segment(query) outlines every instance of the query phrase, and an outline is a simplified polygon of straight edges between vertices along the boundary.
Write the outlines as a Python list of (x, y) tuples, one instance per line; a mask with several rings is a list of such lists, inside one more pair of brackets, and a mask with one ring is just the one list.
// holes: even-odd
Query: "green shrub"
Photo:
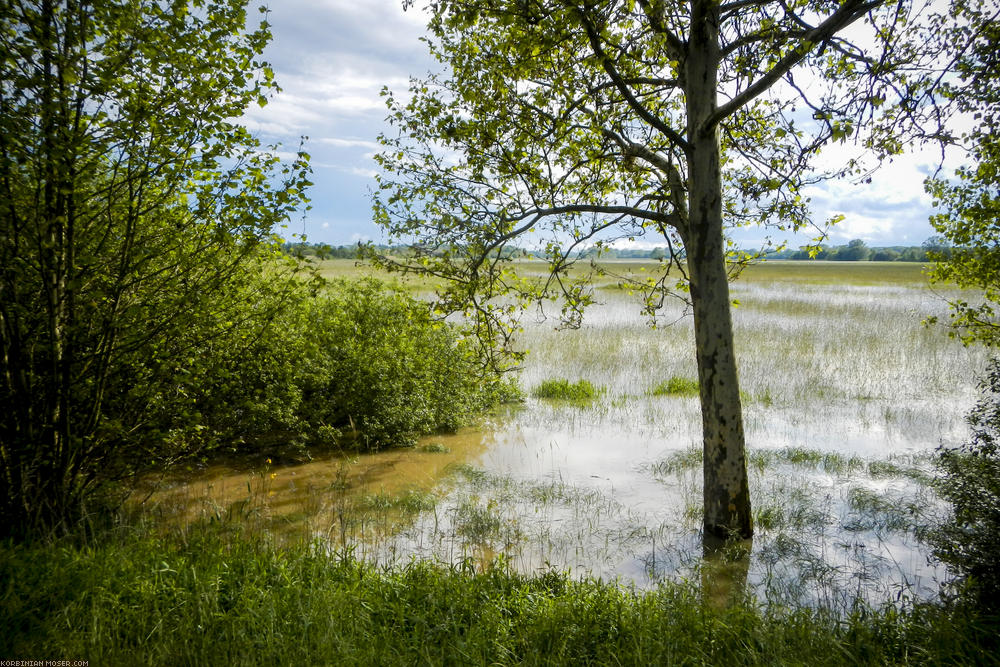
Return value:
[(674, 376), (669, 379), (661, 382), (654, 387), (650, 393), (655, 396), (667, 395), (686, 396), (697, 396), (699, 393), (699, 385), (698, 380), (679, 376)]
[(475, 345), (461, 336), (456, 326), (432, 318), (427, 304), (374, 279), (334, 282), (326, 293), (310, 301), (291, 327), (299, 337), (293, 348), (300, 352), (295, 380), (301, 387), (300, 419), (313, 427), (322, 424), (334, 425), (366, 448), (414, 444), (418, 435), (460, 427), (476, 413), (512, 396), (511, 386), (496, 375), (484, 370)]
[(453, 430), (481, 411), (513, 396), (517, 391), (497, 374), (485, 371), (474, 344), (462, 337), (458, 327), (432, 318), (427, 304), (371, 278), (357, 281), (337, 280), (322, 287), (301, 283), (292, 303), (283, 309), (271, 327), (255, 333), (255, 344), (228, 351), (223, 345), (199, 355), (212, 361), (211, 372), (202, 372), (183, 388), (193, 399), (195, 418), (174, 426), (220, 442), (255, 447), (270, 447), (291, 442), (306, 445), (352, 444), (364, 448), (415, 444), (417, 436), (437, 431)]
[(952, 511), (948, 520), (931, 533), (930, 539), (934, 547), (934, 554), (957, 573), (974, 603), (993, 612), (1000, 611), (1000, 362), (994, 359), (981, 385), (982, 396), (967, 418), (972, 434), (971, 441), (957, 448), (938, 448), (937, 466), (941, 474), (936, 483), (937, 492), (952, 505)]
[(589, 401), (594, 399), (599, 392), (591, 382), (582, 379), (572, 383), (565, 379), (552, 379), (544, 381), (533, 391), (533, 395), (538, 398), (578, 401)]

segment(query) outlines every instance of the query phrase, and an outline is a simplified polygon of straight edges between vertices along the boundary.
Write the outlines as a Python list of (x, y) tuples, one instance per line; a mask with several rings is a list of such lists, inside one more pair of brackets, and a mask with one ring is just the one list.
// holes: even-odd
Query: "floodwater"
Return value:
[[(624, 296), (610, 292), (579, 331), (555, 331), (552, 321), (529, 323), (524, 340), (531, 353), (520, 379), (528, 398), (460, 433), (423, 438), (418, 447), (365, 454), (324, 456), (303, 464), (275, 465), (264, 458), (238, 470), (221, 464), (163, 482), (143, 504), (166, 522), (236, 520), (279, 537), (319, 539), (330, 549), (393, 564), (417, 557), (484, 565), (498, 558), (517, 570), (532, 572), (553, 569), (647, 587), (664, 578), (697, 577), (703, 550), (700, 532), (700, 419), (696, 397), (652, 396), (649, 389), (669, 376), (695, 376), (690, 320), (653, 330)], [(933, 596), (948, 573), (931, 561), (917, 534), (945, 510), (928, 487), (933, 450), (940, 444), (957, 444), (967, 436), (964, 415), (975, 400), (975, 382), (986, 358), (921, 325), (924, 316), (947, 313), (943, 300), (918, 286), (793, 286), (780, 284), (735, 286), (742, 305), (735, 312), (757, 533), (738, 572), (759, 598), (850, 607), (853, 599), (880, 600)], [(585, 405), (535, 399), (529, 393), (542, 379), (588, 379), (605, 390), (593, 403)]]

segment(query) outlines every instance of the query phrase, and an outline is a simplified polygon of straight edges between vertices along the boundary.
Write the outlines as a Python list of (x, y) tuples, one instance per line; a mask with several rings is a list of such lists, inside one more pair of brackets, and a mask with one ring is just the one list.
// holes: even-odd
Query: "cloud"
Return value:
[(846, 179), (827, 181), (808, 189), (816, 221), (821, 221), (835, 215), (844, 215), (844, 220), (830, 229), (831, 241), (836, 242), (858, 238), (871, 242), (885, 244), (920, 241), (932, 233), (928, 220), (931, 209), (932, 198), (924, 191), (924, 180), (935, 172), (940, 162), (940, 154), (932, 150), (922, 151), (918, 150), (883, 163), (872, 174), (870, 183)]
[(325, 137), (314, 140), (317, 143), (324, 144), (340, 148), (356, 148), (354, 147), (366, 148), (374, 152), (380, 150), (381, 146), (375, 141), (369, 140), (352, 138), (350, 139), (331, 137)]

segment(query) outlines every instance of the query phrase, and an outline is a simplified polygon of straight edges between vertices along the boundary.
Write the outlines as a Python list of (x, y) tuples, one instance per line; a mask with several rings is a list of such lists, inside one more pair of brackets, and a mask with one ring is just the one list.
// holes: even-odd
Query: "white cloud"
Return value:
[(313, 140), (317, 143), (324, 144), (336, 147), (351, 148), (355, 147), (366, 148), (372, 151), (378, 151), (381, 147), (377, 142), (369, 140), (353, 138), (349, 139), (333, 137), (325, 137)]
[(373, 169), (367, 169), (355, 167), (352, 167), (346, 170), (350, 174), (368, 179), (373, 179), (377, 176), (378, 172)]

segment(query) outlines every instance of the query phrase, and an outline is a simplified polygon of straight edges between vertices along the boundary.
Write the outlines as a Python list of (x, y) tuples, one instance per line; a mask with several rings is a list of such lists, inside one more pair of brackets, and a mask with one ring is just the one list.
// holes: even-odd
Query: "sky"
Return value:
[[(438, 69), (423, 43), (425, 16), (417, 9), (403, 10), (401, 0), (280, 0), (271, 4), (269, 16), (274, 38), (263, 56), (271, 63), (281, 90), (265, 108), (251, 108), (243, 122), (265, 143), (280, 143), (284, 152), (293, 157), (302, 136), (313, 167), (312, 210), (290, 221), (284, 235), (305, 235), (308, 241), (338, 245), (386, 239), (372, 220), (370, 192), (375, 186), (377, 136), (388, 129), (387, 109), (381, 95), (383, 87), (401, 93), (406, 90), (410, 76), (420, 78)], [(880, 167), (868, 185), (844, 181), (826, 182), (809, 190), (815, 220), (820, 221), (841, 213), (846, 218), (831, 229), (827, 243), (840, 244), (859, 238), (871, 246), (918, 245), (934, 233), (927, 219), (932, 213), (931, 198), (923, 192), (923, 179), (936, 170), (941, 156), (934, 150), (908, 153)], [(765, 237), (760, 229), (742, 229), (735, 237), (743, 247), (759, 246)], [(786, 239), (792, 247), (809, 242), (814, 233)], [(827, 158), (835, 163), (838, 157), (836, 149)]]

